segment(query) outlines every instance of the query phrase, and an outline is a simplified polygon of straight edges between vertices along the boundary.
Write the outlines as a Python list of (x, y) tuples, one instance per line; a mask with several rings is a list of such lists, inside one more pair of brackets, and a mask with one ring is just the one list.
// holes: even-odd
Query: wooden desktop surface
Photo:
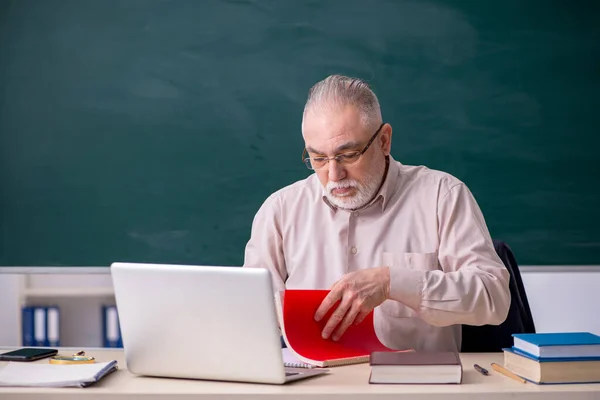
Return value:
[[(96, 384), (86, 388), (22, 388), (0, 387), (0, 400), (23, 399), (52, 399), (63, 400), (80, 398), (85, 400), (96, 399), (220, 399), (271, 399), (275, 398), (320, 400), (339, 398), (346, 400), (361, 399), (442, 399), (446, 400), (463, 399), (495, 400), (500, 399), (530, 399), (561, 400), (600, 399), (600, 384), (538, 385), (530, 383), (520, 383), (492, 370), (490, 362), (503, 363), (503, 354), (461, 354), (463, 366), (463, 383), (459, 385), (377, 385), (368, 383), (370, 369), (368, 364), (362, 364), (331, 368), (328, 374), (284, 385), (271, 385), (145, 377), (136, 376), (127, 371), (123, 351), (92, 349), (86, 354), (93, 356), (100, 362), (116, 359), (119, 364), (119, 369)], [(490, 370), (490, 376), (481, 375), (472, 367), (476, 363)], [(60, 350), (59, 355), (72, 354), (72, 350)], [(35, 362), (49, 363), (47, 359)], [(6, 363), (0, 361), (0, 368)]]

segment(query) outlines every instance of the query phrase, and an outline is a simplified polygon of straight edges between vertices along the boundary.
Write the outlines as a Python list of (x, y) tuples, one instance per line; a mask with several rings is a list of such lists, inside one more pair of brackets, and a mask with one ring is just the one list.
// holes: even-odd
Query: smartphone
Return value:
[(0, 361), (33, 361), (52, 356), (56, 355), (58, 351), (57, 349), (39, 348), (22, 348), (20, 349), (1, 354), (0, 355)]

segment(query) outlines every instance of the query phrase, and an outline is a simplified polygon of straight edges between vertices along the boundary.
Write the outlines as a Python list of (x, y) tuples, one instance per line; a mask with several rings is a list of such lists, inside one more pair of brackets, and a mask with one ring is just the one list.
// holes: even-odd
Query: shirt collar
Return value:
[(398, 186), (398, 180), (400, 173), (400, 163), (394, 160), (390, 154), (388, 158), (389, 164), (387, 174), (384, 182), (376, 199), (382, 198), (381, 199), (382, 210), (384, 210), (389, 201), (392, 197), (396, 190)]
[[(384, 182), (379, 191), (372, 201), (359, 209), (364, 209), (369, 207), (380, 200), (382, 209), (384, 210), (389, 200), (392, 196), (397, 186), (396, 184), (399, 173), (399, 163), (393, 159), (390, 154), (388, 157), (388, 162), (387, 173)], [(330, 207), (334, 212), (337, 211), (338, 207), (332, 204), (327, 198), (325, 194), (325, 188), (320, 184), (322, 192), (322, 199), (326, 205)]]

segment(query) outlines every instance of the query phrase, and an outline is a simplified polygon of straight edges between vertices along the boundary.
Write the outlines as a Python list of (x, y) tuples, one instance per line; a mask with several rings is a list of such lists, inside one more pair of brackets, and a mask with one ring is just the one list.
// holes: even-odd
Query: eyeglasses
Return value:
[(308, 156), (306, 148), (303, 150), (302, 159), (307, 168), (311, 170), (320, 170), (327, 166), (327, 165), (330, 160), (334, 160), (338, 163), (344, 165), (351, 165), (357, 162), (362, 155), (366, 152), (381, 130), (385, 123), (382, 123), (363, 149), (359, 151), (353, 151), (339, 154), (332, 157), (320, 157), (322, 156), (312, 157)]

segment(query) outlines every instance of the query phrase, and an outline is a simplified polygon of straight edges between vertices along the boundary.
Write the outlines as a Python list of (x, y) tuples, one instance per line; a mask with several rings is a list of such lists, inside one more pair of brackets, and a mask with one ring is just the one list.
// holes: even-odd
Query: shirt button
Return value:
[(352, 248), (351, 246), (351, 252), (352, 254), (356, 254), (357, 252), (357, 248), (353, 246)]
[(356, 211), (353, 211), (352, 214), (352, 216), (356, 217), (360, 214)]

